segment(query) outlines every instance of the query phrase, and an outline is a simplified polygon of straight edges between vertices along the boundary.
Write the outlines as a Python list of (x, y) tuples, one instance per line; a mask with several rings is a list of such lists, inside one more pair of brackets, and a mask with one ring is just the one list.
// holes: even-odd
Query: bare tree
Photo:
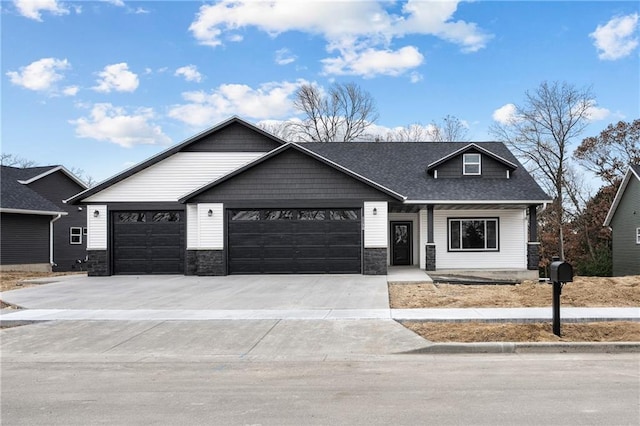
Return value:
[(418, 123), (414, 123), (403, 127), (395, 128), (387, 133), (385, 140), (391, 142), (420, 142), (427, 141), (429, 136), (428, 129), (424, 126)]
[(93, 187), (97, 182), (93, 177), (85, 173), (83, 169), (75, 167), (72, 167), (68, 170), (89, 187)]
[(379, 118), (375, 101), (371, 94), (354, 83), (334, 83), (325, 94), (319, 87), (309, 84), (301, 86), (295, 94), (294, 107), (305, 116), (301, 121), (293, 121), (289, 123), (291, 131), (305, 141), (326, 142), (342, 141), (347, 142), (358, 140), (365, 137), (367, 128)]
[(432, 122), (429, 128), (429, 140), (436, 142), (444, 142), (465, 141), (469, 141), (468, 133), (468, 129), (461, 120), (454, 116), (450, 115), (446, 115), (441, 123)]
[(258, 127), (267, 132), (283, 140), (288, 141), (293, 141), (297, 138), (293, 130), (290, 122), (284, 121), (268, 121), (258, 123)]
[(545, 187), (552, 190), (552, 193), (557, 202), (553, 204), (557, 210), (556, 215), (559, 243), (559, 255), (564, 260), (564, 238), (562, 229), (565, 217), (565, 193), (570, 186), (567, 184), (571, 142), (582, 133), (589, 121), (591, 108), (594, 102), (594, 97), (590, 88), (579, 89), (565, 82), (543, 82), (536, 90), (526, 92), (524, 104), (516, 106), (514, 115), (504, 124), (496, 124), (489, 130), (493, 135), (509, 144), (528, 169), (532, 172)]
[(34, 161), (25, 159), (24, 158), (7, 153), (2, 153), (0, 159), (1, 164), (5, 166), (9, 166), (21, 168), (27, 168), (36, 166), (38, 164)]

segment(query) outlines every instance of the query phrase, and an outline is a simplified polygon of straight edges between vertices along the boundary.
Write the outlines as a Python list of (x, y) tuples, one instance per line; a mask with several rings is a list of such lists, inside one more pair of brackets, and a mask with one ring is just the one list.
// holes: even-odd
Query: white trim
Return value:
[(432, 204), (436, 205), (441, 204), (457, 204), (461, 205), (468, 204), (492, 204), (496, 205), (505, 204), (543, 204), (550, 203), (554, 200), (548, 199), (546, 200), (405, 200), (403, 204)]
[(20, 214), (39, 215), (56, 216), (61, 215), (59, 216), (64, 216), (68, 214), (67, 212), (57, 211), (50, 211), (32, 210), (20, 209), (4, 208), (0, 208), (0, 213), (11, 213)]
[[(83, 241), (83, 227), (73, 226), (69, 228), (69, 244), (72, 245), (82, 245)], [(77, 242), (73, 242), (73, 237), (79, 237), (79, 241)], [(75, 234), (74, 235), (73, 230), (79, 230), (79, 234)]]
[[(463, 156), (463, 171), (462, 171), (464, 176), (478, 176), (482, 174), (481, 170), (482, 166), (481, 167), (482, 161), (482, 154), (478, 153), (464, 153)], [(469, 166), (478, 166), (478, 172), (476, 173), (467, 172), (466, 168), (467, 164)], [(477, 156), (479, 161), (475, 162), (471, 162), (467, 163), (466, 160), (468, 156)]]
[(603, 226), (610, 226), (610, 223), (620, 202), (624, 192), (631, 178), (631, 174), (635, 175), (640, 182), (640, 177), (635, 172), (632, 167), (629, 167), (618, 190), (610, 208), (603, 224)]
[(87, 184), (85, 183), (63, 166), (56, 166), (51, 169), (27, 180), (18, 180), (19, 183), (27, 185), (35, 181), (45, 177), (49, 175), (58, 171), (62, 171), (64, 173), (78, 184), (87, 190), (88, 188)]

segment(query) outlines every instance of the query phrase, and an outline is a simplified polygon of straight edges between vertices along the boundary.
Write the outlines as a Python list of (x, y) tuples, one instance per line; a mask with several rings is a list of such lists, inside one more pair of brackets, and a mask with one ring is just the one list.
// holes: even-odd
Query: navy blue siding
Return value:
[(5, 213), (0, 213), (0, 231), (2, 235), (0, 250), (0, 262), (3, 265), (21, 264), (34, 264), (49, 263), (49, 226), (52, 216), (38, 215), (32, 215)]
[(57, 205), (68, 214), (54, 222), (54, 264), (54, 271), (70, 271), (79, 268), (77, 260), (86, 258), (86, 236), (82, 235), (82, 244), (74, 245), (70, 244), (70, 227), (86, 228), (86, 212), (73, 205), (63, 203), (63, 201), (85, 189), (62, 172), (58, 171), (29, 184), (29, 188), (37, 192)]
[(194, 197), (190, 202), (215, 202), (245, 200), (289, 200), (293, 199), (302, 200), (390, 200), (389, 196), (356, 179), (298, 151), (288, 150)]
[(282, 145), (281, 144), (265, 135), (247, 127), (239, 123), (233, 123), (228, 126), (203, 138), (184, 148), (181, 152), (268, 152)]

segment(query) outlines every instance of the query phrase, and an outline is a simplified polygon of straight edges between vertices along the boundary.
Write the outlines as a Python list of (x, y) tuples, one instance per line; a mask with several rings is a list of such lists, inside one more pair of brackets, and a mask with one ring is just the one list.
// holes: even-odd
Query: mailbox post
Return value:
[(573, 281), (573, 268), (568, 262), (560, 261), (558, 257), (554, 257), (549, 270), (550, 279), (553, 284), (553, 332), (556, 336), (561, 337), (560, 306), (560, 299), (562, 287), (565, 283)]

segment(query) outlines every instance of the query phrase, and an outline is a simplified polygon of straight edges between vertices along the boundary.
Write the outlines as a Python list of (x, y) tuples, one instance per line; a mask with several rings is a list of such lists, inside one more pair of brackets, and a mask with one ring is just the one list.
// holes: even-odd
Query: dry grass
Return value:
[(561, 329), (562, 337), (555, 336), (552, 331), (552, 323), (529, 323), (525, 324), (503, 323), (480, 323), (476, 322), (460, 323), (403, 322), (403, 325), (428, 340), (435, 342), (636, 342), (640, 341), (640, 322), (603, 322), (581, 323), (563, 323)]
[(0, 291), (7, 291), (30, 287), (38, 284), (26, 282), (24, 281), (30, 279), (51, 277), (64, 275), (77, 274), (86, 274), (86, 272), (54, 272), (50, 273), (46, 272), (24, 272), (4, 271), (0, 273)]
[[(577, 342), (601, 342), (640, 341), (640, 322), (562, 323), (562, 339), (552, 333), (552, 323), (487, 323), (469, 322), (459, 323), (403, 322), (405, 326), (428, 340), (436, 342), (486, 342), (497, 341), (520, 342), (552, 342), (556, 341)], [(392, 308), (431, 308), (550, 307), (552, 303), (552, 285), (526, 281), (521, 284), (511, 285), (411, 284), (389, 284), (390, 303)], [(574, 282), (564, 285), (560, 302), (563, 307), (640, 307), (640, 276), (623, 277), (575, 277)]]
[[(552, 285), (528, 281), (514, 285), (472, 285), (450, 284), (389, 284), (390, 304), (392, 308), (402, 309), (409, 308), (470, 308), (493, 307), (546, 307), (552, 305)], [(573, 307), (631, 307), (640, 306), (640, 276), (629, 276), (627, 277), (575, 277), (574, 282), (566, 284), (563, 289), (561, 299), (562, 306)]]

